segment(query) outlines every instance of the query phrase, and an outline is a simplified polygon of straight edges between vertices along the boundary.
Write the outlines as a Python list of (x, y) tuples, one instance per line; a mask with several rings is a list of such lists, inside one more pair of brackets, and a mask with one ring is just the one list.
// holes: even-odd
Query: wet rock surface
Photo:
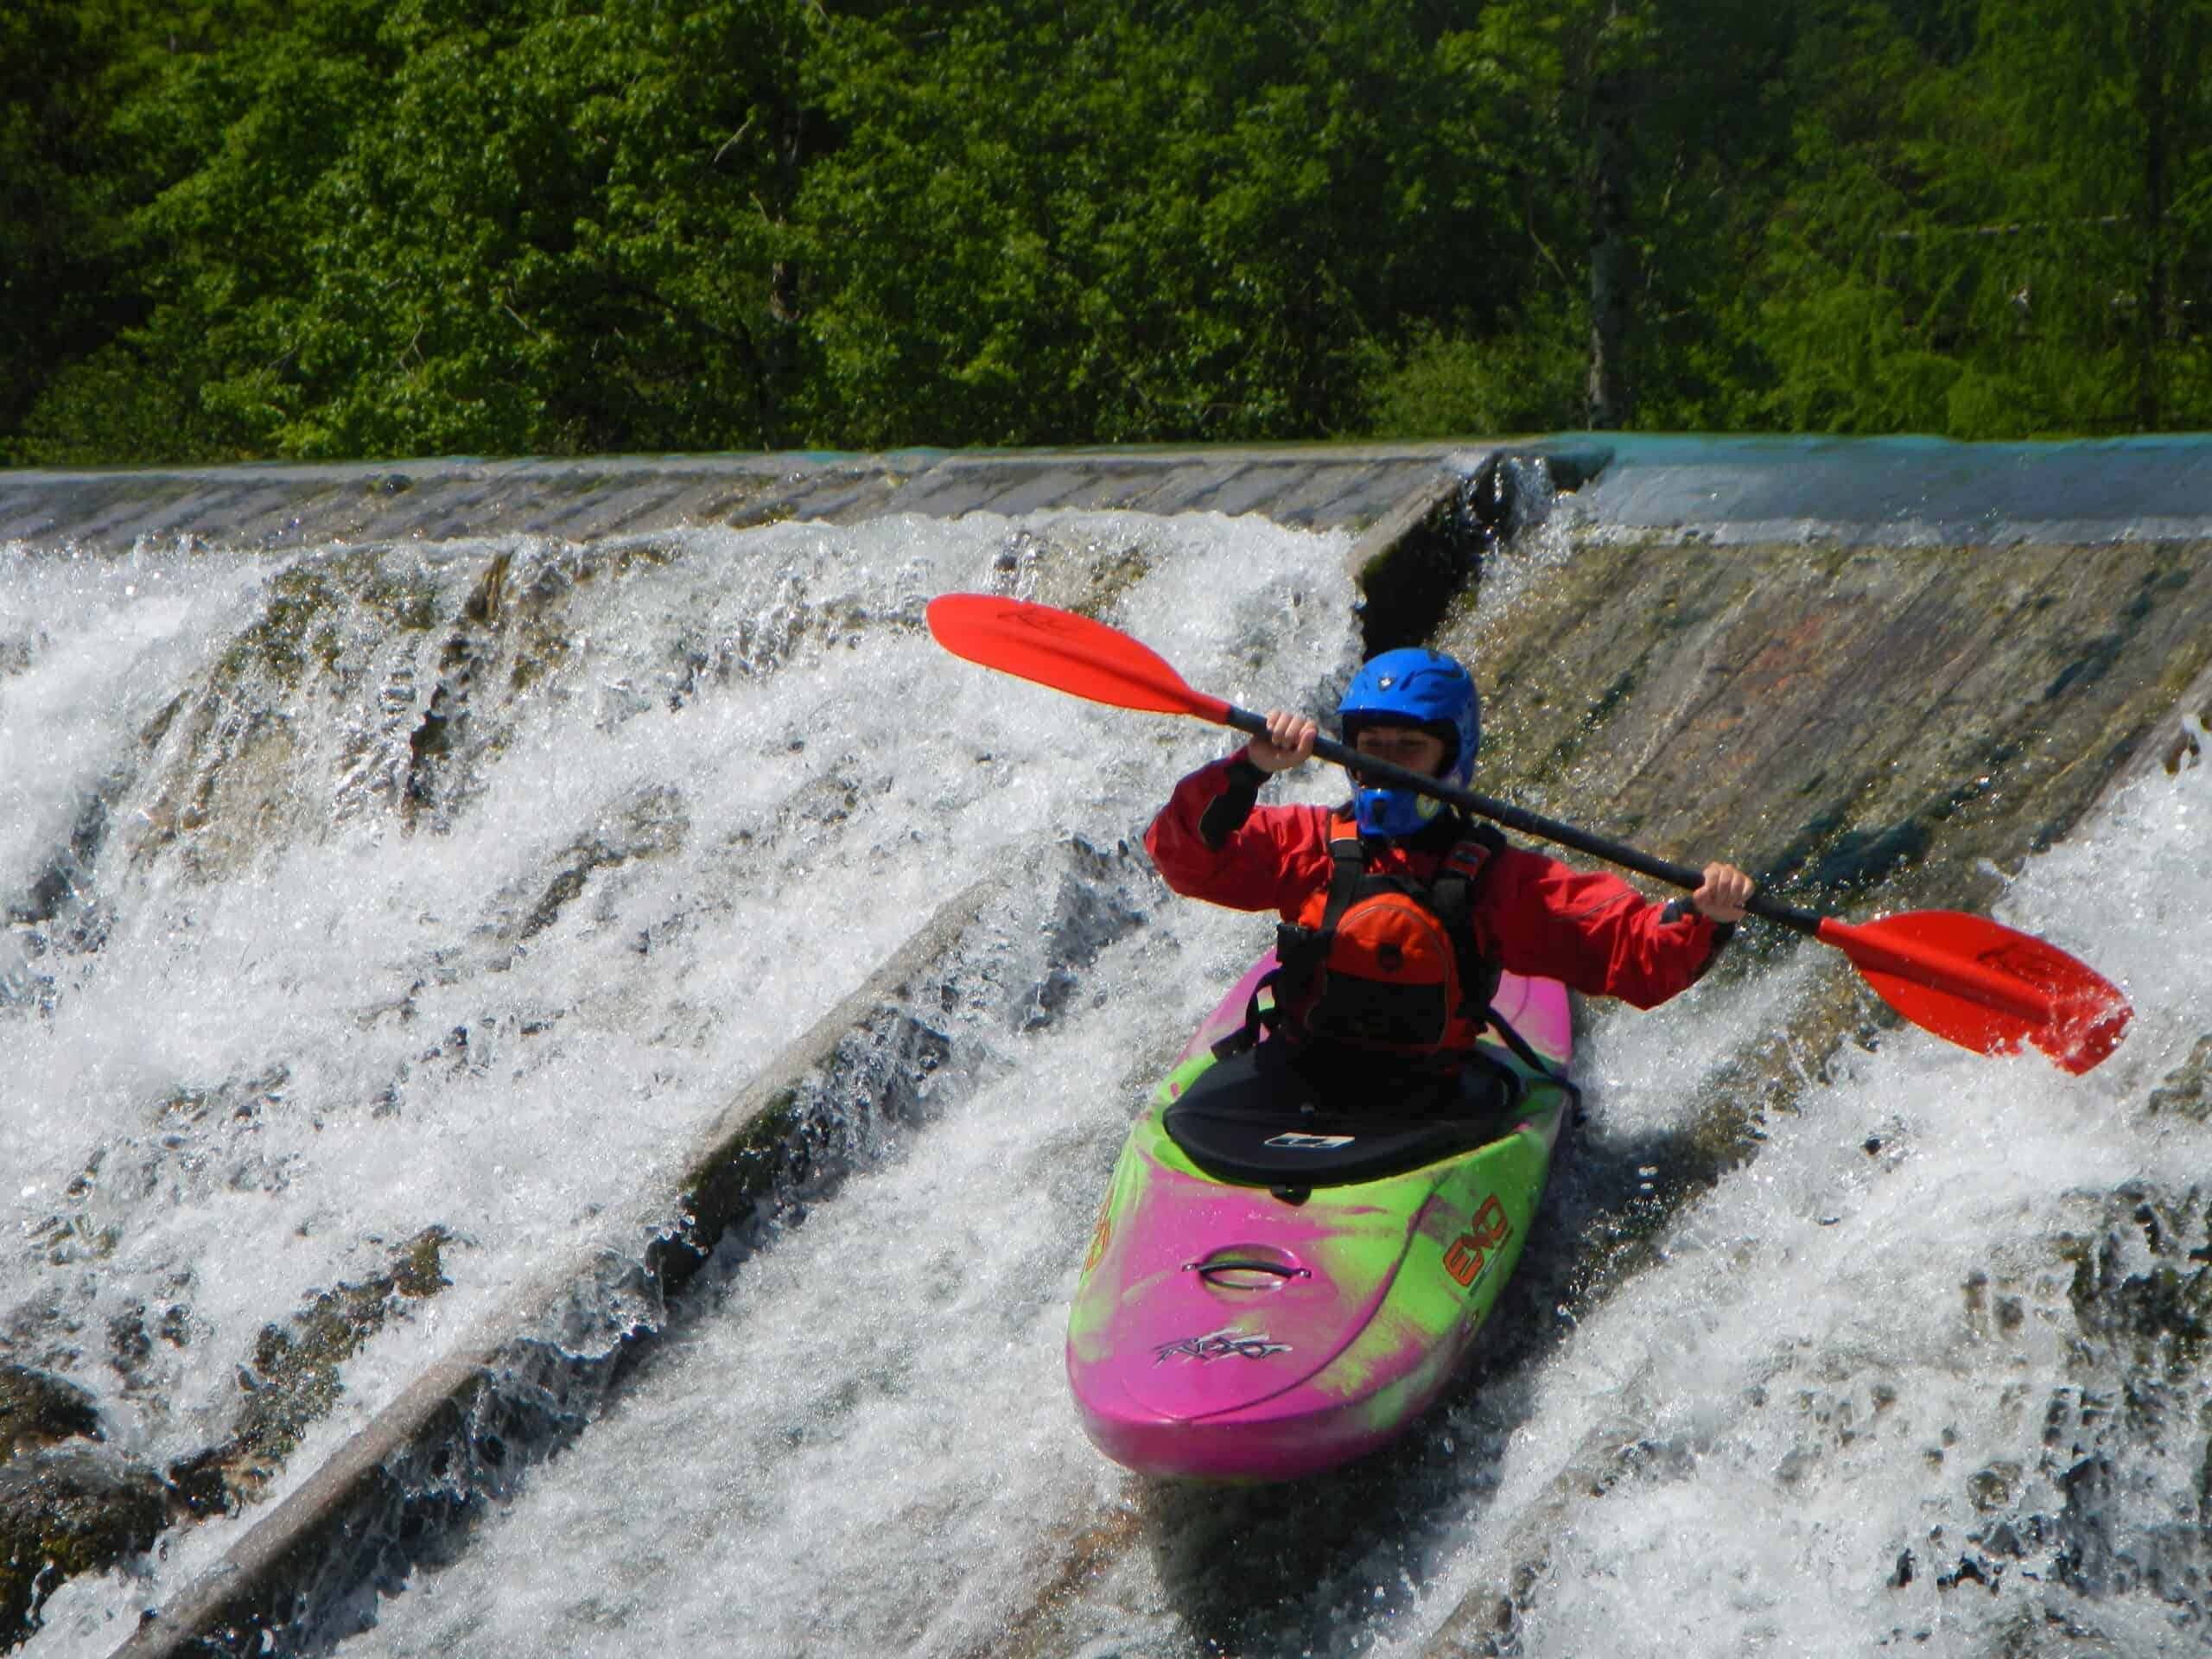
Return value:
[(156, 1472), (105, 1447), (105, 1433), (94, 1396), (64, 1378), (13, 1362), (0, 1362), (0, 1650), (16, 1646), (39, 1627), (39, 1609), (55, 1587), (79, 1573), (102, 1570), (146, 1548), (173, 1516), (172, 1497)]
[[(162, 1471), (94, 1444), (106, 1440), (95, 1396), (63, 1377), (11, 1362), (0, 1364), (0, 1649), (20, 1642), (37, 1628), (39, 1608), (56, 1587), (78, 1573), (104, 1570), (149, 1547), (156, 1536), (175, 1522), (234, 1512), (260, 1497), (310, 1425), (327, 1411), (342, 1389), (342, 1365), (394, 1315), (445, 1287), (440, 1256), (448, 1236), (435, 1227), (395, 1249), (386, 1271), (317, 1294), (291, 1318), (265, 1325), (237, 1373), (240, 1402), (231, 1433), (216, 1445), (175, 1459)], [(189, 1342), (189, 1308), (179, 1304), (149, 1323), (143, 1306), (110, 1321), (106, 1357), (130, 1394), (159, 1341), (178, 1348)]]
[(116, 1459), (76, 1451), (40, 1451), (0, 1463), (0, 1649), (17, 1645), (38, 1627), (38, 1609), (55, 1587), (77, 1573), (104, 1569), (149, 1547), (169, 1517), (169, 1503), (162, 1484), (152, 1472)]
[(441, 1254), (451, 1241), (444, 1228), (433, 1227), (393, 1249), (387, 1271), (318, 1294), (289, 1319), (264, 1325), (236, 1375), (242, 1402), (231, 1435), (217, 1445), (174, 1462), (166, 1472), (179, 1503), (194, 1518), (233, 1511), (261, 1497), (308, 1427), (327, 1412), (342, 1390), (342, 1366), (391, 1319), (446, 1287)]
[[(1882, 548), (1576, 529), (1577, 504), (1563, 496), (1552, 517), (1488, 553), (1432, 641), (1472, 664), (1485, 699), (1478, 789), (1693, 866), (1719, 856), (1742, 864), (1785, 901), (1859, 918), (1921, 906), (1986, 912), (2026, 859), (2062, 838), (2104, 798), (2133, 755), (2156, 744), (2212, 658), (2212, 540)], [(2087, 1391), (2052, 1398), (2050, 1444), (1957, 1473), (1979, 1527), (1910, 1541), (1891, 1565), (1891, 1581), (1995, 1590), (2007, 1571), (2029, 1570), (2087, 1594), (2120, 1593), (2153, 1571), (2177, 1605), (2202, 1618), (2205, 1534), (2195, 1521), (2149, 1544), (2121, 1516), (2139, 1503), (2144, 1446), (2110, 1422), (2115, 1402), (2146, 1402), (2176, 1441), (2154, 1453), (2212, 1468), (2199, 1420), (2212, 1406), (2201, 1350), (2208, 1270), (2183, 1248), (2126, 1243), (2134, 1211), (2202, 1213), (2199, 1195), (2084, 1197), (2105, 1222), (2074, 1246), (2074, 1291), (2065, 1306)], [(1659, 1141), (1633, 1149), (1644, 1181), (1594, 1179), (1553, 1249), (1535, 1249), (1523, 1278), (1555, 1269), (1565, 1306), (1586, 1310), (1657, 1260), (1678, 1219), (1723, 1171), (1757, 1158), (1769, 1131), (1794, 1118), (1839, 1045), (1877, 1046), (1899, 1022), (1838, 956), (1819, 951), (1813, 982), (1771, 1033), (1724, 1058)], [(1541, 1592), (1541, 1544), (1461, 1605), (1426, 1650), (1433, 1655), (1520, 1654), (1522, 1615)], [(1775, 1476), (1785, 1485), (1822, 1478), (1834, 1453), (1874, 1430), (1894, 1396), (1878, 1378), (1817, 1391), (1802, 1449)], [(1682, 1449), (1647, 1446), (1624, 1424), (1624, 1447), (1581, 1468), (1583, 1489), (1664, 1478)], [(2019, 1281), (1969, 1279), (1966, 1314), (1994, 1341), (2016, 1332), (2035, 1300)], [(2203, 1118), (2209, 1039), (2152, 1094), (2147, 1110)], [(1754, 920), (1716, 973), (1758, 974), (1803, 946)], [(1893, 1156), (1874, 1135), (1869, 1158)]]
[[(1478, 789), (1694, 868), (1717, 857), (1743, 865), (1777, 899), (1856, 918), (1919, 906), (1986, 912), (2026, 858), (2066, 835), (2212, 658), (2212, 541), (2094, 546), (1883, 550), (1612, 537), (1573, 531), (1571, 497), (1553, 520), (1489, 555), (1433, 642), (1472, 663), (1485, 702)], [(1728, 1156), (1839, 1040), (1873, 1041), (1897, 1020), (1839, 959), (1820, 964), (1822, 988), (1758, 1052), (1738, 1055), (1701, 1105), (1700, 1163)], [(1793, 935), (1752, 920), (1716, 972), (1747, 972), (1800, 948)]]
[(101, 1439), (99, 1414), (92, 1395), (63, 1379), (12, 1362), (0, 1363), (0, 1463), (10, 1461), (19, 1454), (79, 1437)]

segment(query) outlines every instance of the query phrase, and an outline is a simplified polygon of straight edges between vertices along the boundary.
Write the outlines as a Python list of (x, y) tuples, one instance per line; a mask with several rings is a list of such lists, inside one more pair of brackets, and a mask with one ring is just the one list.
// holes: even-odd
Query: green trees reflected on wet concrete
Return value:
[(828, 0), (16, 0), (0, 35), (0, 460), (49, 462), (1443, 435), (1600, 425), (2020, 436), (2212, 427), (2212, 0), (1025, 0), (937, 4)]

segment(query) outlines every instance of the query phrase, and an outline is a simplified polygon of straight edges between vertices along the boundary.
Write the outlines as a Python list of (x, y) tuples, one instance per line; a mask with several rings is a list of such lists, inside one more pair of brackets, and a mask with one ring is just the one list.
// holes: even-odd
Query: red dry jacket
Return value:
[[(1618, 997), (1642, 1009), (1654, 1007), (1688, 988), (1705, 968), (1725, 931), (1686, 904), (1671, 913), (1611, 874), (1577, 871), (1546, 855), (1508, 846), (1487, 861), (1471, 918), (1476, 947), (1504, 969), (1522, 976), (1554, 978), (1582, 993)], [(1216, 810), (1217, 847), (1201, 831), (1201, 819), (1232, 790), (1232, 757), (1209, 765), (1183, 779), (1145, 834), (1146, 847), (1168, 887), (1180, 894), (1245, 911), (1276, 910), (1288, 921), (1313, 922), (1325, 905), (1333, 868), (1328, 846), (1332, 811), (1315, 806), (1254, 807), (1241, 816), (1234, 801)], [(1447, 830), (1437, 837), (1370, 840), (1370, 868), (1429, 880), (1453, 842)]]

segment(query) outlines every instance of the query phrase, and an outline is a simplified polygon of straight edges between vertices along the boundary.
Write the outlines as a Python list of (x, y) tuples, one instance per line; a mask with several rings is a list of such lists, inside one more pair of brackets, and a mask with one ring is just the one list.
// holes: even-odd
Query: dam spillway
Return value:
[[(143, 1611), (175, 1605), (418, 1380), (459, 1350), (506, 1380), (389, 1463), (375, 1520), (193, 1634), (307, 1649), (501, 1652), (680, 1639), (740, 1652), (1416, 1649), (1573, 1651), (1573, 1632), (1676, 1601), (1718, 1629), (1783, 1631), (1777, 1555), (1727, 1516), (1766, 1509), (1803, 1558), (1842, 1536), (1818, 1603), (1843, 1652), (1933, 1621), (2202, 1630), (2201, 1316), (2203, 958), (2180, 923), (2204, 906), (2199, 781), (2180, 762), (2207, 712), (2206, 445), (1829, 445), (1573, 435), (1502, 448), (420, 464), (0, 478), (8, 563), (0, 692), (10, 1171), (23, 1244), (5, 1274), (6, 1361), (86, 1395), (105, 1439), (64, 1433), (10, 1460), (150, 1500), (159, 1523), (110, 1570), (48, 1578), (29, 1652), (113, 1651)], [(1484, 788), (1684, 856), (1732, 855), (1810, 899), (2001, 907), (2124, 979), (2143, 1025), (2088, 1092), (1928, 1052), (1802, 954), (1755, 952), (1675, 1010), (1598, 1021), (1584, 1141), (1505, 1320), (1522, 1334), (1404, 1449), (1289, 1508), (1136, 1491), (1080, 1444), (1058, 1383), (1056, 1326), (1110, 1152), (1147, 1078), (1265, 930), (1168, 899), (1128, 846), (1170, 782), (1221, 738), (993, 683), (926, 645), (918, 605), (960, 587), (1094, 607), (1239, 702), (1326, 702), (1378, 631), (1463, 650), (1491, 697)], [(821, 1030), (794, 1065), (802, 1156), (750, 1188), (673, 1305), (654, 1277), (699, 1147), (760, 1074)], [(1003, 884), (887, 982), (875, 978), (972, 875)], [(874, 1575), (825, 1572), (889, 1512), (901, 1541)], [(1686, 1506), (1710, 1548), (1689, 1560), (1660, 1523)], [(526, 1301), (537, 1322), (504, 1347), (474, 1333)], [(1736, 1392), (1700, 1395), (1684, 1356), (1702, 1351)], [(1891, 1300), (1916, 1310), (1893, 1344), (1866, 1321)], [(2112, 1391), (2160, 1402), (2148, 1420), (2104, 1421)], [(1948, 1242), (1924, 1211), (1948, 1192), (1969, 1234)], [(1203, 1569), (1223, 1549), (1260, 1567), (1235, 1586)], [(1887, 1496), (1845, 1525), (1847, 1479)]]

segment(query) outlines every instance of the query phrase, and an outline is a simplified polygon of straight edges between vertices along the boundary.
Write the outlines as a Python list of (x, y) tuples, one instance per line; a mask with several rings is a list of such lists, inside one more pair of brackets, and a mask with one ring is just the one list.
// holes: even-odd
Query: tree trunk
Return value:
[(1589, 259), (1590, 358), (1586, 400), (1586, 425), (1594, 431), (1624, 427), (1632, 408), (1623, 351), (1629, 327), (1632, 256), (1628, 237), (1630, 97), (1624, 75), (1604, 75), (1593, 87), (1593, 141)]
[(2140, 233), (2145, 262), (2136, 312), (2135, 416), (2138, 431), (2158, 431), (2162, 410), (2160, 350), (2166, 324), (2168, 279), (2164, 258), (2168, 231), (2165, 220), (2171, 196), (2170, 147), (2171, 83), (2164, 0), (2150, 0), (2133, 21), (2138, 33), (2138, 110), (2143, 122), (2144, 139)]

